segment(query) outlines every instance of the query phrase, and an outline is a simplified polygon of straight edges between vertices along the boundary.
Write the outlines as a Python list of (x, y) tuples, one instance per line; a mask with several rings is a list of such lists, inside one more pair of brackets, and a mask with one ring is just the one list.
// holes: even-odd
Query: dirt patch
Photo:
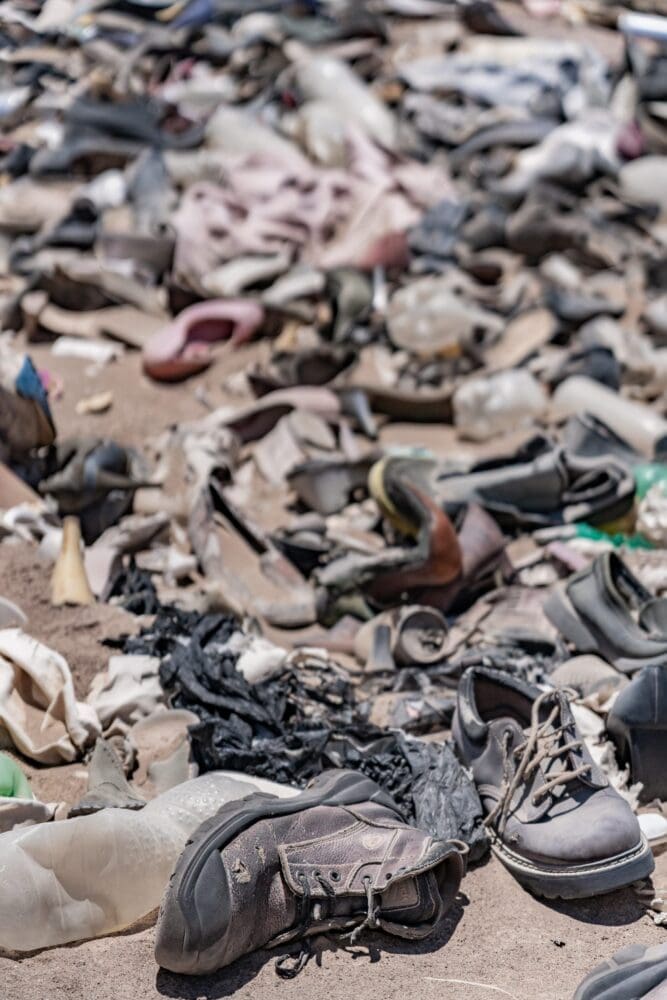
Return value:
[[(427, 940), (414, 944), (374, 935), (367, 939), (370, 948), (359, 946), (345, 950), (321, 937), (315, 942), (315, 956), (296, 980), (278, 980), (272, 965), (277, 953), (262, 952), (240, 961), (211, 977), (181, 977), (157, 969), (153, 954), (154, 929), (52, 950), (17, 962), (0, 958), (0, 974), (7, 996), (15, 1000), (149, 1000), (219, 1000), (232, 996), (246, 1000), (307, 1000), (363, 998), (367, 1000), (517, 1000), (570, 1000), (578, 982), (594, 965), (632, 942), (655, 944), (667, 940), (665, 929), (654, 926), (629, 889), (593, 900), (544, 904), (527, 894), (494, 858), (466, 875), (458, 901), (436, 932)], [(658, 863), (662, 882), (667, 881), (667, 855)]]

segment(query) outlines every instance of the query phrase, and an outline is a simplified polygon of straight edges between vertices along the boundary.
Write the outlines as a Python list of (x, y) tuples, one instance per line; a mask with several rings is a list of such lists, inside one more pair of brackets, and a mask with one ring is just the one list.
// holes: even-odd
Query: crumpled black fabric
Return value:
[(442, 677), (446, 676), (459, 678), (468, 668), (475, 666), (486, 666), (509, 673), (530, 684), (541, 684), (547, 681), (550, 673), (570, 656), (566, 646), (558, 639), (553, 642), (539, 638), (532, 640), (527, 636), (523, 636), (520, 644), (509, 638), (505, 641), (499, 638), (494, 644), (466, 649), (448, 660), (446, 664), (432, 672), (431, 676), (438, 677), (438, 670), (442, 669)]
[(189, 731), (194, 758), (202, 772), (220, 769), (234, 770), (280, 782), (302, 786), (327, 768), (351, 768), (366, 774), (393, 796), (404, 818), (438, 838), (462, 840), (470, 846), (470, 860), (478, 860), (489, 848), (481, 804), (474, 785), (448, 743), (428, 743), (395, 730), (385, 730), (367, 723), (345, 671), (333, 662), (304, 657), (304, 663), (260, 684), (250, 685), (236, 669), (237, 655), (228, 648), (229, 640), (241, 625), (228, 614), (199, 615), (162, 605), (153, 624), (124, 642), (124, 651), (161, 657), (160, 680), (172, 707), (190, 709), (201, 719)]
[(450, 742), (434, 743), (407, 735), (399, 731), (392, 731), (362, 749), (348, 736), (331, 738), (325, 749), (326, 765), (358, 769), (373, 779), (394, 797), (405, 819), (436, 838), (463, 840), (469, 847), (469, 861), (475, 861), (484, 856), (489, 846), (488, 836), (483, 825), (483, 810), (475, 785), (457, 758)]
[(149, 572), (138, 568), (133, 558), (114, 575), (109, 588), (108, 597), (118, 597), (122, 606), (131, 613), (138, 615), (153, 615), (158, 613), (161, 607), (153, 580)]

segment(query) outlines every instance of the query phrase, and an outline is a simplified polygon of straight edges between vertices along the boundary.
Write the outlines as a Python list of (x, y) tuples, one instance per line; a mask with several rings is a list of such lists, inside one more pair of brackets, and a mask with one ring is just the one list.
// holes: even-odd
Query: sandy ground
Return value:
[[(433, 937), (415, 946), (384, 937), (368, 936), (368, 946), (342, 951), (324, 938), (316, 940), (316, 955), (297, 979), (282, 982), (273, 971), (273, 954), (260, 952), (211, 977), (179, 977), (157, 969), (152, 952), (153, 928), (49, 951), (16, 962), (0, 958), (1, 996), (15, 1000), (156, 1000), (166, 997), (176, 1000), (217, 1000), (233, 995), (244, 1000), (320, 1000), (324, 997), (335, 1000), (487, 1000), (511, 996), (517, 1000), (568, 1000), (585, 972), (626, 944), (667, 942), (667, 930), (657, 927), (643, 912), (630, 889), (594, 900), (546, 905), (526, 894), (494, 858), (467, 875), (455, 906)], [(667, 855), (658, 860), (663, 884), (667, 881)]]
[[(177, 977), (157, 970), (152, 951), (153, 928), (36, 954), (18, 961), (0, 957), (0, 998), (11, 1000), (153, 1000), (160, 997), (215, 1000), (233, 995), (246, 1000), (307, 1000), (363, 998), (367, 1000), (493, 1000), (504, 996), (522, 1000), (567, 1000), (584, 974), (595, 964), (630, 942), (656, 943), (667, 940), (667, 929), (656, 927), (628, 889), (597, 900), (546, 905), (525, 893), (494, 858), (467, 874), (458, 902), (437, 933), (421, 944), (409, 945), (387, 938), (370, 938), (371, 949), (340, 950), (324, 939), (318, 941), (318, 955), (295, 981), (279, 981), (273, 970), (273, 957), (266, 953), (257, 954), (212, 977), (198, 979)], [(60, 434), (113, 435), (125, 443), (139, 442), (175, 421), (204, 415), (203, 397), (214, 406), (225, 400), (219, 367), (182, 386), (167, 388), (152, 386), (140, 375), (138, 356), (131, 355), (91, 376), (83, 362), (54, 360), (45, 345), (32, 350), (37, 364), (62, 377), (65, 392), (53, 407)], [(99, 640), (136, 627), (136, 620), (116, 608), (52, 609), (48, 601), (48, 572), (34, 549), (0, 546), (4, 594), (18, 602), (29, 616), (31, 633), (60, 651), (71, 663), (79, 696), (86, 695), (92, 676), (107, 663), (108, 652)], [(45, 798), (77, 798), (86, 774), (78, 764), (65, 769), (29, 769), (36, 792)], [(114, 392), (114, 405), (106, 415), (81, 418), (74, 413), (78, 398), (107, 388)], [(667, 886), (667, 853), (660, 858), (656, 884)]]

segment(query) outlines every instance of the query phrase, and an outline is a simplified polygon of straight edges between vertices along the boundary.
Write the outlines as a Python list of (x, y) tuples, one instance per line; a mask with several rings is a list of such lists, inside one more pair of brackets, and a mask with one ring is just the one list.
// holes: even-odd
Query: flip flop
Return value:
[(187, 308), (170, 323), (151, 337), (144, 348), (143, 359), (143, 369), (146, 374), (158, 381), (180, 381), (206, 369), (213, 360), (210, 345), (221, 340), (229, 340), (232, 347), (250, 340), (264, 320), (264, 310), (258, 303), (243, 299), (208, 300)]

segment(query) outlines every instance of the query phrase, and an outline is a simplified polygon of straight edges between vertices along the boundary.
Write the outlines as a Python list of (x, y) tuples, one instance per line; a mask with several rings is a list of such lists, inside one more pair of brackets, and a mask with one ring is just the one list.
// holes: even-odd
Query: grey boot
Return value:
[(486, 823), (492, 836), (492, 850), (521, 883), (535, 893), (550, 898), (582, 898), (605, 893), (648, 876), (654, 869), (653, 857), (631, 808), (611, 786), (603, 772), (595, 765), (578, 732), (566, 695), (561, 689), (542, 690), (506, 673), (483, 667), (471, 667), (461, 678), (452, 730), (462, 759), (471, 769), (487, 815)]
[(354, 771), (328, 771), (316, 778), (302, 795), (282, 800), (259, 794), (228, 804), (196, 831), (178, 863), (163, 902), (157, 927), (156, 956), (159, 963), (170, 971), (201, 974), (226, 966), (244, 954), (326, 931), (358, 933), (364, 928), (380, 929), (400, 937), (416, 939), (428, 936), (454, 900), (463, 874), (465, 845), (437, 840), (403, 822), (392, 799), (371, 780)]

